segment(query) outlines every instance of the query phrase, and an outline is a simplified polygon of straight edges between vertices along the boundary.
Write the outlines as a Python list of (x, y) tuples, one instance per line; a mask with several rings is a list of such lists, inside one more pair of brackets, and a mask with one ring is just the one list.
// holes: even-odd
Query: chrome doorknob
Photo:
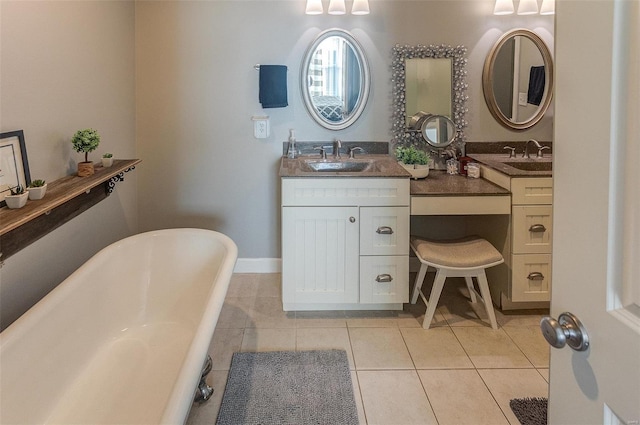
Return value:
[(577, 351), (585, 351), (589, 346), (589, 339), (585, 328), (575, 315), (569, 312), (565, 312), (559, 315), (558, 320), (548, 316), (542, 318), (540, 322), (540, 327), (544, 337), (550, 345), (556, 348), (562, 348), (566, 345)]

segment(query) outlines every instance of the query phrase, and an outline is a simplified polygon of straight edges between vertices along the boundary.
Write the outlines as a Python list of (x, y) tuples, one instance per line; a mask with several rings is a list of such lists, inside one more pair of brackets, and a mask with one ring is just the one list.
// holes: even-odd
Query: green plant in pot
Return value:
[(28, 198), (28, 194), (20, 184), (10, 189), (10, 195), (5, 196), (4, 200), (8, 208), (13, 209), (22, 208), (26, 203)]
[(78, 162), (78, 176), (83, 177), (89, 176), (94, 174), (94, 169), (93, 162), (88, 161), (88, 153), (95, 150), (98, 146), (100, 142), (100, 137), (98, 133), (95, 129), (85, 129), (83, 130), (78, 130), (74, 135), (71, 141), (74, 149), (76, 152), (85, 154), (85, 162)]
[(395, 151), (396, 158), (399, 162), (412, 176), (415, 179), (427, 177), (429, 172), (429, 168), (430, 154), (413, 146), (398, 146)]
[(113, 162), (113, 154), (109, 153), (105, 153), (102, 157), (102, 163), (103, 167), (108, 167), (112, 166)]
[(43, 198), (46, 192), (47, 186), (45, 180), (40, 179), (36, 179), (31, 182), (27, 188), (30, 200), (38, 200)]

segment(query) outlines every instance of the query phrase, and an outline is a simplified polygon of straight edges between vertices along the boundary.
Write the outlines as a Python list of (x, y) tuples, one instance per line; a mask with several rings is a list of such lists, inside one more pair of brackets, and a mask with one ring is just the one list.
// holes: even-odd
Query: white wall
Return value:
[[(169, 2), (140, 1), (136, 5), (136, 87), (138, 154), (146, 163), (139, 176), (140, 222), (143, 229), (183, 226), (199, 226), (221, 230), (237, 242), (240, 258), (278, 258), (280, 254), (280, 193), (277, 173), (282, 141), (286, 140), (289, 128), (294, 128), (299, 141), (329, 141), (336, 137), (346, 141), (390, 141), (391, 49), (396, 44), (462, 44), (468, 47), (469, 114), (468, 141), (525, 140), (532, 137), (542, 140), (552, 140), (552, 113), (531, 131), (518, 133), (504, 129), (491, 116), (484, 102), (481, 77), (485, 56), (497, 39), (508, 29), (526, 27), (537, 31), (552, 49), (553, 17), (492, 16), (494, 0), (424, 1), (371, 1), (371, 14), (367, 16), (305, 16), (305, 0), (286, 1), (191, 1)], [(336, 26), (351, 31), (362, 45), (369, 59), (372, 73), (371, 99), (361, 118), (348, 129), (335, 132), (322, 129), (307, 115), (298, 86), (300, 63), (307, 47), (320, 31)], [(258, 101), (258, 73), (253, 66), (260, 63), (288, 65), (289, 104), (287, 108), (262, 110)], [(251, 118), (255, 114), (269, 114), (271, 121), (271, 137), (265, 140), (254, 139)]]
[[(102, 153), (110, 151), (118, 158), (135, 158), (134, 18), (135, 8), (133, 1), (2, 1), (0, 5), (0, 89), (0, 128), (2, 132), (24, 129), (31, 177), (52, 181), (74, 172), (77, 161), (83, 160), (82, 155), (72, 151), (70, 140), (76, 130), (89, 127), (97, 128), (103, 139), (98, 149), (90, 154), (90, 160), (99, 161)], [(137, 232), (136, 181), (136, 171), (127, 174), (110, 197), (5, 261), (0, 271), (0, 327), (4, 328), (97, 251), (112, 242)]]

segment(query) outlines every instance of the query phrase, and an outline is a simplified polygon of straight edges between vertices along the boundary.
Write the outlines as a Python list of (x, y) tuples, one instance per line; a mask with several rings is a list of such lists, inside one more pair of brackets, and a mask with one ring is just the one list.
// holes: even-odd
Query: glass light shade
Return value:
[(351, 12), (354, 15), (366, 15), (370, 13), (369, 4), (368, 0), (354, 0)]
[(342, 15), (346, 13), (345, 1), (343, 0), (331, 0), (329, 5), (328, 12), (329, 14), (334, 15)]
[(517, 14), (520, 15), (526, 15), (537, 14), (538, 12), (538, 7), (537, 0), (520, 0), (518, 7)]
[(310, 15), (318, 15), (323, 13), (324, 12), (322, 2), (321, 0), (307, 0), (305, 14)]
[(505, 15), (512, 14), (514, 13), (514, 9), (513, 0), (496, 0), (494, 10), (494, 15)]
[(551, 15), (555, 14), (555, 0), (543, 0), (542, 3), (540, 10), (540, 14), (543, 15)]

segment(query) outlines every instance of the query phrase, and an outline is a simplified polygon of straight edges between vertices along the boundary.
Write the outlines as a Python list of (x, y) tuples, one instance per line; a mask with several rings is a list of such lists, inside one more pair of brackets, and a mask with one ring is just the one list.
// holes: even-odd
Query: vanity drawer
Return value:
[(550, 301), (551, 281), (551, 254), (523, 254), (523, 255), (512, 255), (512, 277), (511, 294), (510, 299), (514, 302), (541, 301)]
[(360, 255), (409, 255), (409, 207), (360, 207)]
[(409, 255), (404, 256), (364, 256), (360, 257), (360, 297), (359, 302), (363, 304), (388, 303), (405, 303), (409, 302)]
[(526, 206), (522, 206), (514, 205), (512, 208), (513, 232), (513, 239), (512, 252), (515, 254), (538, 253), (552, 253), (552, 205)]
[(532, 178), (511, 178), (512, 204), (519, 205), (543, 204), (552, 205), (552, 190), (553, 189), (552, 178), (547, 178), (536, 177)]
[(409, 179), (405, 178), (282, 178), (282, 206), (409, 206), (410, 198)]

